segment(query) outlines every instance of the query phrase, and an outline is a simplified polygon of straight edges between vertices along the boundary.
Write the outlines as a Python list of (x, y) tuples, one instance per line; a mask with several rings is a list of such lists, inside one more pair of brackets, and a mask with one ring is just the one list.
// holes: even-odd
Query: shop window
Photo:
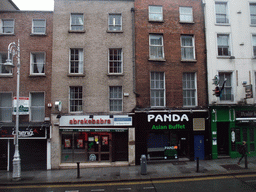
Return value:
[(239, 137), (241, 137), (240, 133), (240, 129), (236, 129), (235, 138), (236, 136), (236, 142), (241, 142), (241, 138)]
[(254, 143), (250, 143), (250, 151), (255, 151), (255, 147)]
[(247, 141), (247, 128), (243, 128), (242, 130), (243, 134), (242, 132), (243, 136), (243, 141)]
[(112, 157), (110, 156), (112, 149), (110, 144), (112, 136), (112, 134), (103, 132), (102, 133), (92, 132), (89, 133), (85, 132), (77, 132), (73, 133), (63, 133), (62, 136), (62, 141), (61, 162), (64, 163), (88, 162), (97, 161), (95, 162), (104, 161), (112, 161)]

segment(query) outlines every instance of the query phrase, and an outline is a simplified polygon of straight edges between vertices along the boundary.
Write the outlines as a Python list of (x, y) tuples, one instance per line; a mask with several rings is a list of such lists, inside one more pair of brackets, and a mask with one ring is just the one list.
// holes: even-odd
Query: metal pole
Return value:
[(18, 140), (19, 134), (19, 99), (20, 81), (20, 43), (18, 39), (18, 43), (17, 50), (18, 54), (17, 59), (18, 59), (17, 66), (17, 90), (16, 94), (17, 98), (16, 115), (16, 130), (14, 143), (15, 147), (15, 150), (13, 160), (13, 180), (20, 180), (21, 168), (20, 162), (21, 162), (19, 151), (19, 138)]
[(197, 172), (199, 172), (199, 157), (195, 158), (197, 159)]

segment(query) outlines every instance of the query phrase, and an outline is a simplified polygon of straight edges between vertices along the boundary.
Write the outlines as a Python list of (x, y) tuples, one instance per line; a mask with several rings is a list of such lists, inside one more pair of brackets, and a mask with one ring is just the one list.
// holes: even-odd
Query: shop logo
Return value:
[(175, 122), (182, 121), (180, 122), (185, 121), (189, 121), (189, 119), (187, 115), (185, 114), (181, 115), (175, 114), (169, 114), (159, 115), (161, 114), (155, 115), (151, 114), (149, 115), (148, 116), (148, 122), (154, 121), (155, 122)]
[(78, 120), (74, 118), (70, 120), (69, 123), (70, 124), (111, 124), (111, 120), (109, 119), (100, 119), (102, 118), (95, 120), (97, 119), (90, 119), (88, 120), (84, 118), (85, 119)]

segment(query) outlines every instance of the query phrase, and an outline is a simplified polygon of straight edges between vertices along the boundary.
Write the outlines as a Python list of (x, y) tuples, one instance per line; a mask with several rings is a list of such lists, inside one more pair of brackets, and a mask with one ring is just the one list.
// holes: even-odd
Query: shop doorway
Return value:
[(194, 135), (194, 159), (195, 159), (199, 158), (200, 160), (204, 160), (205, 156), (204, 151), (204, 135)]
[(229, 123), (224, 122), (222, 123), (217, 123), (217, 141), (218, 155), (220, 156), (224, 156), (229, 155), (229, 136), (228, 132), (229, 128)]
[(0, 150), (0, 170), (7, 170), (7, 146), (8, 140), (6, 139), (0, 139), (0, 147), (1, 145)]

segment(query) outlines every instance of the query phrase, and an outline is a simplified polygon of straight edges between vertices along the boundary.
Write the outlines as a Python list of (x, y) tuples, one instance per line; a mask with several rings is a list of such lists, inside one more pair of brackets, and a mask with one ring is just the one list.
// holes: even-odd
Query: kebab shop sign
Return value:
[(62, 116), (60, 119), (60, 126), (104, 126), (113, 125), (113, 118), (109, 118), (109, 116), (95, 116), (91, 118), (89, 117), (91, 116)]
[(189, 117), (186, 115), (188, 114), (148, 114), (147, 120), (149, 123), (153, 123), (151, 130), (185, 130), (186, 128), (185, 122), (189, 122)]

